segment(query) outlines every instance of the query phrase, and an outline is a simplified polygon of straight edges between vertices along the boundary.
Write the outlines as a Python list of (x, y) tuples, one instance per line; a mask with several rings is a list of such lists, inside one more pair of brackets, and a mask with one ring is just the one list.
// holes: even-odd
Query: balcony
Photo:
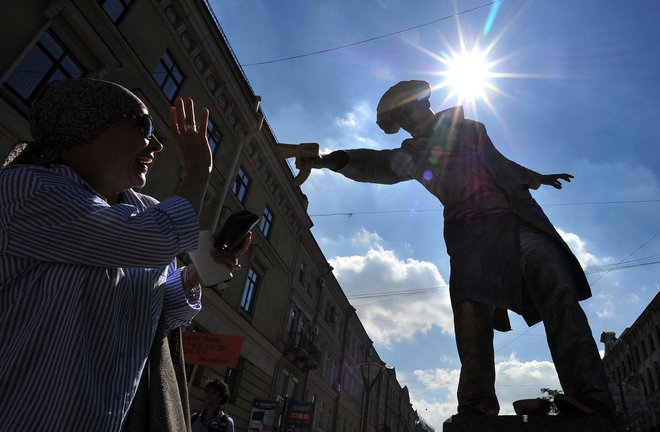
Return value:
[(304, 371), (320, 368), (320, 362), (321, 352), (315, 345), (313, 340), (303, 333), (298, 332), (296, 333), (288, 333), (285, 351), (285, 356), (296, 363)]

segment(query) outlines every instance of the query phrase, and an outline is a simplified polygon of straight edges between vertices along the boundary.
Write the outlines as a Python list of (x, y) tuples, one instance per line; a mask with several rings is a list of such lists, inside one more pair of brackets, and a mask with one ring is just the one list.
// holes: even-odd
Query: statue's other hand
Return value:
[(559, 180), (563, 180), (569, 183), (574, 176), (570, 174), (564, 173), (558, 174), (547, 174), (541, 176), (541, 182), (542, 184), (551, 186), (557, 189), (561, 189), (563, 185)]

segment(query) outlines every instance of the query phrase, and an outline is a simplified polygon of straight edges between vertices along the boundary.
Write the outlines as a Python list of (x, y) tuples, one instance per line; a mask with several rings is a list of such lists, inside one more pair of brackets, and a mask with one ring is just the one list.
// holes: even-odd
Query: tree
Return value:
[(551, 405), (550, 410), (550, 415), (556, 415), (560, 413), (554, 402), (554, 399), (557, 394), (563, 393), (559, 390), (547, 388), (541, 388), (540, 390), (542, 395), (539, 398), (549, 401)]

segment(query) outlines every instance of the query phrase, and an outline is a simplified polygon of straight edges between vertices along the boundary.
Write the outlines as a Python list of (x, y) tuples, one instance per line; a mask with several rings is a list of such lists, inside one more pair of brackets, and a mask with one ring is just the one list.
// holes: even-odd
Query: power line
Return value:
[(607, 272), (614, 270), (619, 270), (624, 269), (651, 265), (660, 263), (660, 255), (654, 255), (648, 257), (642, 258), (635, 260), (624, 261), (620, 262), (614, 269), (612, 264), (586, 267), (584, 270), (587, 274)]
[(495, 0), (488, 3), (452, 14), (435, 20), (396, 31), (386, 34), (370, 38), (347, 44), (335, 47), (287, 57), (252, 63), (241, 64), (242, 67), (253, 66), (276, 63), (320, 54), (335, 51), (389, 37), (403, 33), (443, 21), (457, 17), (461, 15), (481, 9), (503, 1), (504, 0)]
[[(432, 381), (425, 383), (421, 383), (418, 385), (413, 385), (409, 384), (405, 385), (408, 389), (428, 389), (428, 391), (423, 393), (424, 394), (433, 391), (440, 390), (438, 389), (429, 389), (430, 385), (441, 387), (451, 385), (458, 384), (458, 380), (452, 380), (446, 381), (440, 381), (438, 382)], [(552, 384), (548, 384), (544, 385), (543, 383), (530, 384), (508, 383), (499, 383), (496, 381), (495, 387), (552, 387), (557, 385), (557, 382), (553, 382)]]
[[(612, 271), (627, 268), (655, 264), (660, 263), (659, 255), (656, 255), (636, 260), (625, 261), (631, 256), (646, 245), (658, 235), (657, 232), (629, 253), (617, 263), (611, 266), (606, 270), (604, 274), (591, 283), (592, 287), (600, 280)], [(375, 292), (351, 296), (347, 296), (348, 299), (356, 299), (375, 298), (416, 295), (429, 292), (438, 291), (443, 288), (448, 288), (447, 284), (442, 286), (419, 289), (384, 292)], [(509, 333), (517, 335), (494, 351), (495, 354), (527, 334), (534, 326), (530, 326), (524, 333)], [(372, 318), (360, 318), (366, 320), (378, 320), (405, 323), (400, 321)], [(595, 266), (601, 268), (605, 269), (606, 266)], [(388, 301), (392, 299), (385, 299), (382, 301)], [(585, 273), (589, 268), (587, 266)], [(408, 324), (416, 324), (412, 322)]]
[[(616, 264), (602, 265), (586, 267), (583, 271), (587, 274), (600, 273), (605, 273), (601, 278), (611, 271), (644, 266), (652, 265), (660, 263), (660, 255), (654, 255), (633, 260), (626, 261), (626, 258), (630, 257), (633, 253), (640, 249), (658, 235), (657, 233), (642, 244)], [(383, 291), (371, 292), (346, 296), (347, 299), (354, 300), (359, 300), (377, 298), (382, 299), (382, 301), (391, 301), (389, 297), (412, 296), (416, 295), (442, 291), (449, 289), (449, 284), (438, 285), (438, 286), (415, 289), (402, 290), (396, 291)], [(595, 281), (590, 285), (594, 285)]]
[[(607, 271), (592, 283), (590, 284), (592, 287), (600, 280), (608, 274), (613, 270), (617, 269), (619, 265), (636, 252), (656, 237), (658, 233), (657, 232), (650, 237), (650, 238), (645, 241), (639, 246), (632, 251), (616, 264), (609, 270)], [(519, 335), (503, 345), (493, 352), (497, 353), (504, 348), (517, 340), (526, 334), (531, 330), (533, 326), (530, 326), (524, 333)]]
[(591, 282), (591, 286), (595, 285), (596, 283), (612, 271), (616, 269), (628, 258), (652, 240), (658, 235), (657, 231), (656, 233), (652, 235), (649, 239), (644, 242), (639, 246), (627, 255), (615, 265), (612, 267), (598, 278), (592, 283)]
[(447, 285), (441, 285), (439, 286), (417, 289), (408, 290), (394, 291), (374, 292), (347, 296), (348, 299), (361, 299), (377, 297), (384, 297), (405, 295), (409, 295), (425, 293), (431, 292), (438, 291), (442, 289), (447, 289), (450, 287)]
[[(355, 215), (387, 214), (404, 213), (442, 212), (442, 209), (410, 209), (408, 210), (393, 210), (371, 211), (355, 211), (345, 212), (327, 213), (309, 214), (310, 217), (346, 216), (350, 218)], [(660, 199), (651, 199), (647, 200), (634, 200), (612, 201), (581, 202), (567, 203), (560, 203), (538, 204), (542, 207), (571, 206), (602, 205), (625, 204), (637, 204), (660, 203)]]
[(494, 351), (494, 355), (500, 351), (517, 340), (526, 335), (531, 330), (533, 326), (530, 326), (526, 331), (521, 334), (519, 334), (500, 347)]

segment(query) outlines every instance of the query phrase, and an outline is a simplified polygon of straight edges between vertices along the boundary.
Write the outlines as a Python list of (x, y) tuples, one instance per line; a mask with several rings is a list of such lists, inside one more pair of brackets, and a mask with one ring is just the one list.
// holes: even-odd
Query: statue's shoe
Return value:
[(573, 415), (596, 415), (612, 419), (615, 419), (615, 413), (613, 409), (605, 403), (593, 398), (583, 397), (573, 397), (562, 394), (557, 394), (554, 399), (554, 402), (558, 409), (562, 414)]

